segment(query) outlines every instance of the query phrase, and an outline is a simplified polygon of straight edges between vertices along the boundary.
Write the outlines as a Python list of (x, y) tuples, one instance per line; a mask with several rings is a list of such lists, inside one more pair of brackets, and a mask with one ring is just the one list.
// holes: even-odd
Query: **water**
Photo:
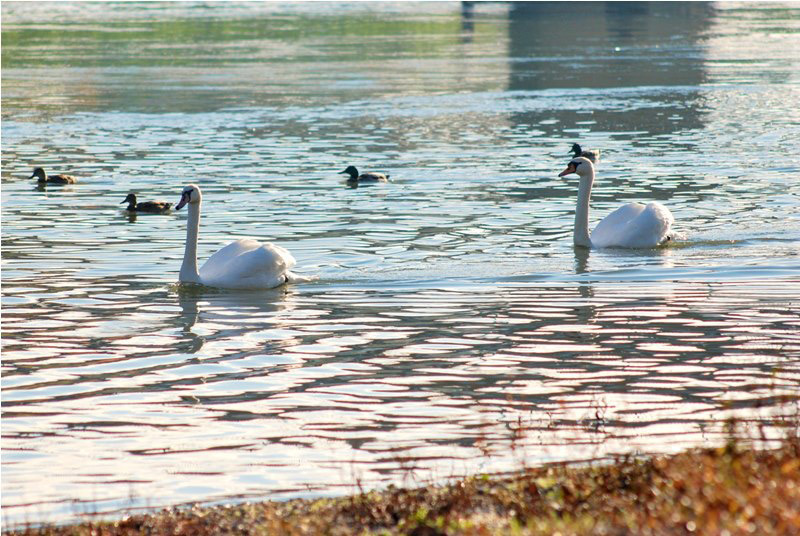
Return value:
[[(783, 435), (782, 419), (797, 414), (800, 365), (800, 158), (796, 148), (800, 127), (800, 11), (796, 5), (748, 4), (563, 5), (483, 4), (51, 4), (2, 2), (2, 77), (2, 484), (4, 524), (69, 521), (90, 513), (111, 516), (174, 504), (328, 495), (395, 484), (416, 485), (466, 474), (627, 453), (663, 452), (724, 441), (728, 417), (736, 417), (766, 441)], [(175, 286), (185, 238), (186, 214), (127, 216), (119, 204), (127, 193), (175, 202), (189, 181), (202, 185), (205, 199), (199, 249), (200, 262), (228, 240), (249, 235), (288, 247), (311, 282), (259, 293), (185, 289)], [(592, 223), (624, 201), (659, 200), (671, 209), (686, 240), (655, 251), (578, 251), (570, 245), (577, 181), (557, 178), (573, 141), (604, 151), (592, 200)], [(349, 165), (391, 173), (391, 184), (351, 189), (337, 173)], [(75, 186), (38, 188), (27, 178), (34, 164), (81, 178)]]

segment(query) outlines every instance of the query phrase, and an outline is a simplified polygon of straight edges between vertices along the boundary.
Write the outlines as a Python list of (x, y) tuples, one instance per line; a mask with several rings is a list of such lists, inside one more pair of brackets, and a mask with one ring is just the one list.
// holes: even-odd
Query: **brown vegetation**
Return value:
[(557, 466), (530, 470), (511, 478), (472, 477), (451, 485), (364, 493), (345, 498), (256, 503), (231, 506), (165, 510), (151, 515), (138, 515), (116, 522), (89, 521), (79, 525), (21, 529), (17, 534), (72, 535), (129, 535), (152, 534), (196, 535), (213, 534), (312, 535), (323, 534), (398, 534), (421, 535), (459, 534), (580, 535), (747, 534), (800, 535), (800, 441), (795, 437), (784, 440), (779, 449), (758, 451), (733, 441), (721, 448), (697, 450), (642, 460), (629, 458), (587, 467)]

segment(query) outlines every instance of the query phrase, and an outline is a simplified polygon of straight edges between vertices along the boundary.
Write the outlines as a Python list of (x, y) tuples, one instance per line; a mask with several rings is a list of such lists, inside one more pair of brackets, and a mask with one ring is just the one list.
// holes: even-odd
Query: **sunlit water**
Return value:
[[(595, 5), (590, 6), (417, 4), (48, 4), (2, 2), (2, 490), (4, 523), (68, 521), (88, 512), (110, 515), (173, 504), (334, 494), (395, 484), (415, 485), (467, 474), (622, 453), (652, 453), (720, 443), (726, 437), (726, 418), (736, 417), (766, 439), (783, 435), (782, 417), (796, 415), (800, 374), (800, 113), (800, 11), (796, 5)], [(183, 251), (186, 213), (128, 216), (119, 204), (128, 192), (174, 202), (189, 181), (202, 185), (204, 200), (199, 250), (201, 261), (228, 240), (247, 235), (288, 247), (311, 282), (269, 291), (233, 292), (175, 286)], [(655, 251), (576, 251), (570, 242), (577, 181), (558, 178), (573, 140), (604, 151), (592, 199), (593, 223), (622, 202), (660, 200), (671, 209), (686, 240)], [(337, 173), (349, 165), (391, 173), (391, 184), (351, 189)], [(79, 176), (75, 186), (38, 188), (28, 177), (34, 165)]]

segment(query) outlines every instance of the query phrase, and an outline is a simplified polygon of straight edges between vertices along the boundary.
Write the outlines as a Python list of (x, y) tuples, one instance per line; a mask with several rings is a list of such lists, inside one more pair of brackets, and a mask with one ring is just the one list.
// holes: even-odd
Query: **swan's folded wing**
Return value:
[(199, 271), (202, 280), (213, 279), (217, 279), (227, 273), (231, 266), (240, 256), (248, 251), (255, 249), (261, 246), (259, 242), (249, 239), (241, 239), (232, 242), (221, 248), (208, 258)]
[(668, 208), (656, 202), (652, 202), (645, 206), (635, 203), (626, 205), (611, 213), (596, 227), (591, 236), (592, 243), (598, 247), (613, 247), (644, 248), (655, 247), (663, 243), (667, 238), (674, 219)]
[(646, 207), (638, 203), (630, 203), (620, 207), (606, 216), (603, 220), (598, 223), (591, 234), (591, 241), (597, 247), (607, 247), (620, 246), (626, 232), (626, 229), (631, 221), (639, 216)]
[(284, 283), (286, 279), (285, 273), (296, 264), (295, 258), (285, 249), (270, 243), (263, 243), (250, 239), (242, 239), (230, 243), (212, 255), (200, 269), (200, 276), (204, 283), (227, 288), (271, 288)]

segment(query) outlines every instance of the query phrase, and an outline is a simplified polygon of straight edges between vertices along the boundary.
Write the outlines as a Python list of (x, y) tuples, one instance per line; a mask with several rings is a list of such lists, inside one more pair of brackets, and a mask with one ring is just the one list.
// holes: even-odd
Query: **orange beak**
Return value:
[(575, 173), (575, 168), (574, 164), (570, 163), (567, 168), (558, 175), (560, 177), (573, 173)]

